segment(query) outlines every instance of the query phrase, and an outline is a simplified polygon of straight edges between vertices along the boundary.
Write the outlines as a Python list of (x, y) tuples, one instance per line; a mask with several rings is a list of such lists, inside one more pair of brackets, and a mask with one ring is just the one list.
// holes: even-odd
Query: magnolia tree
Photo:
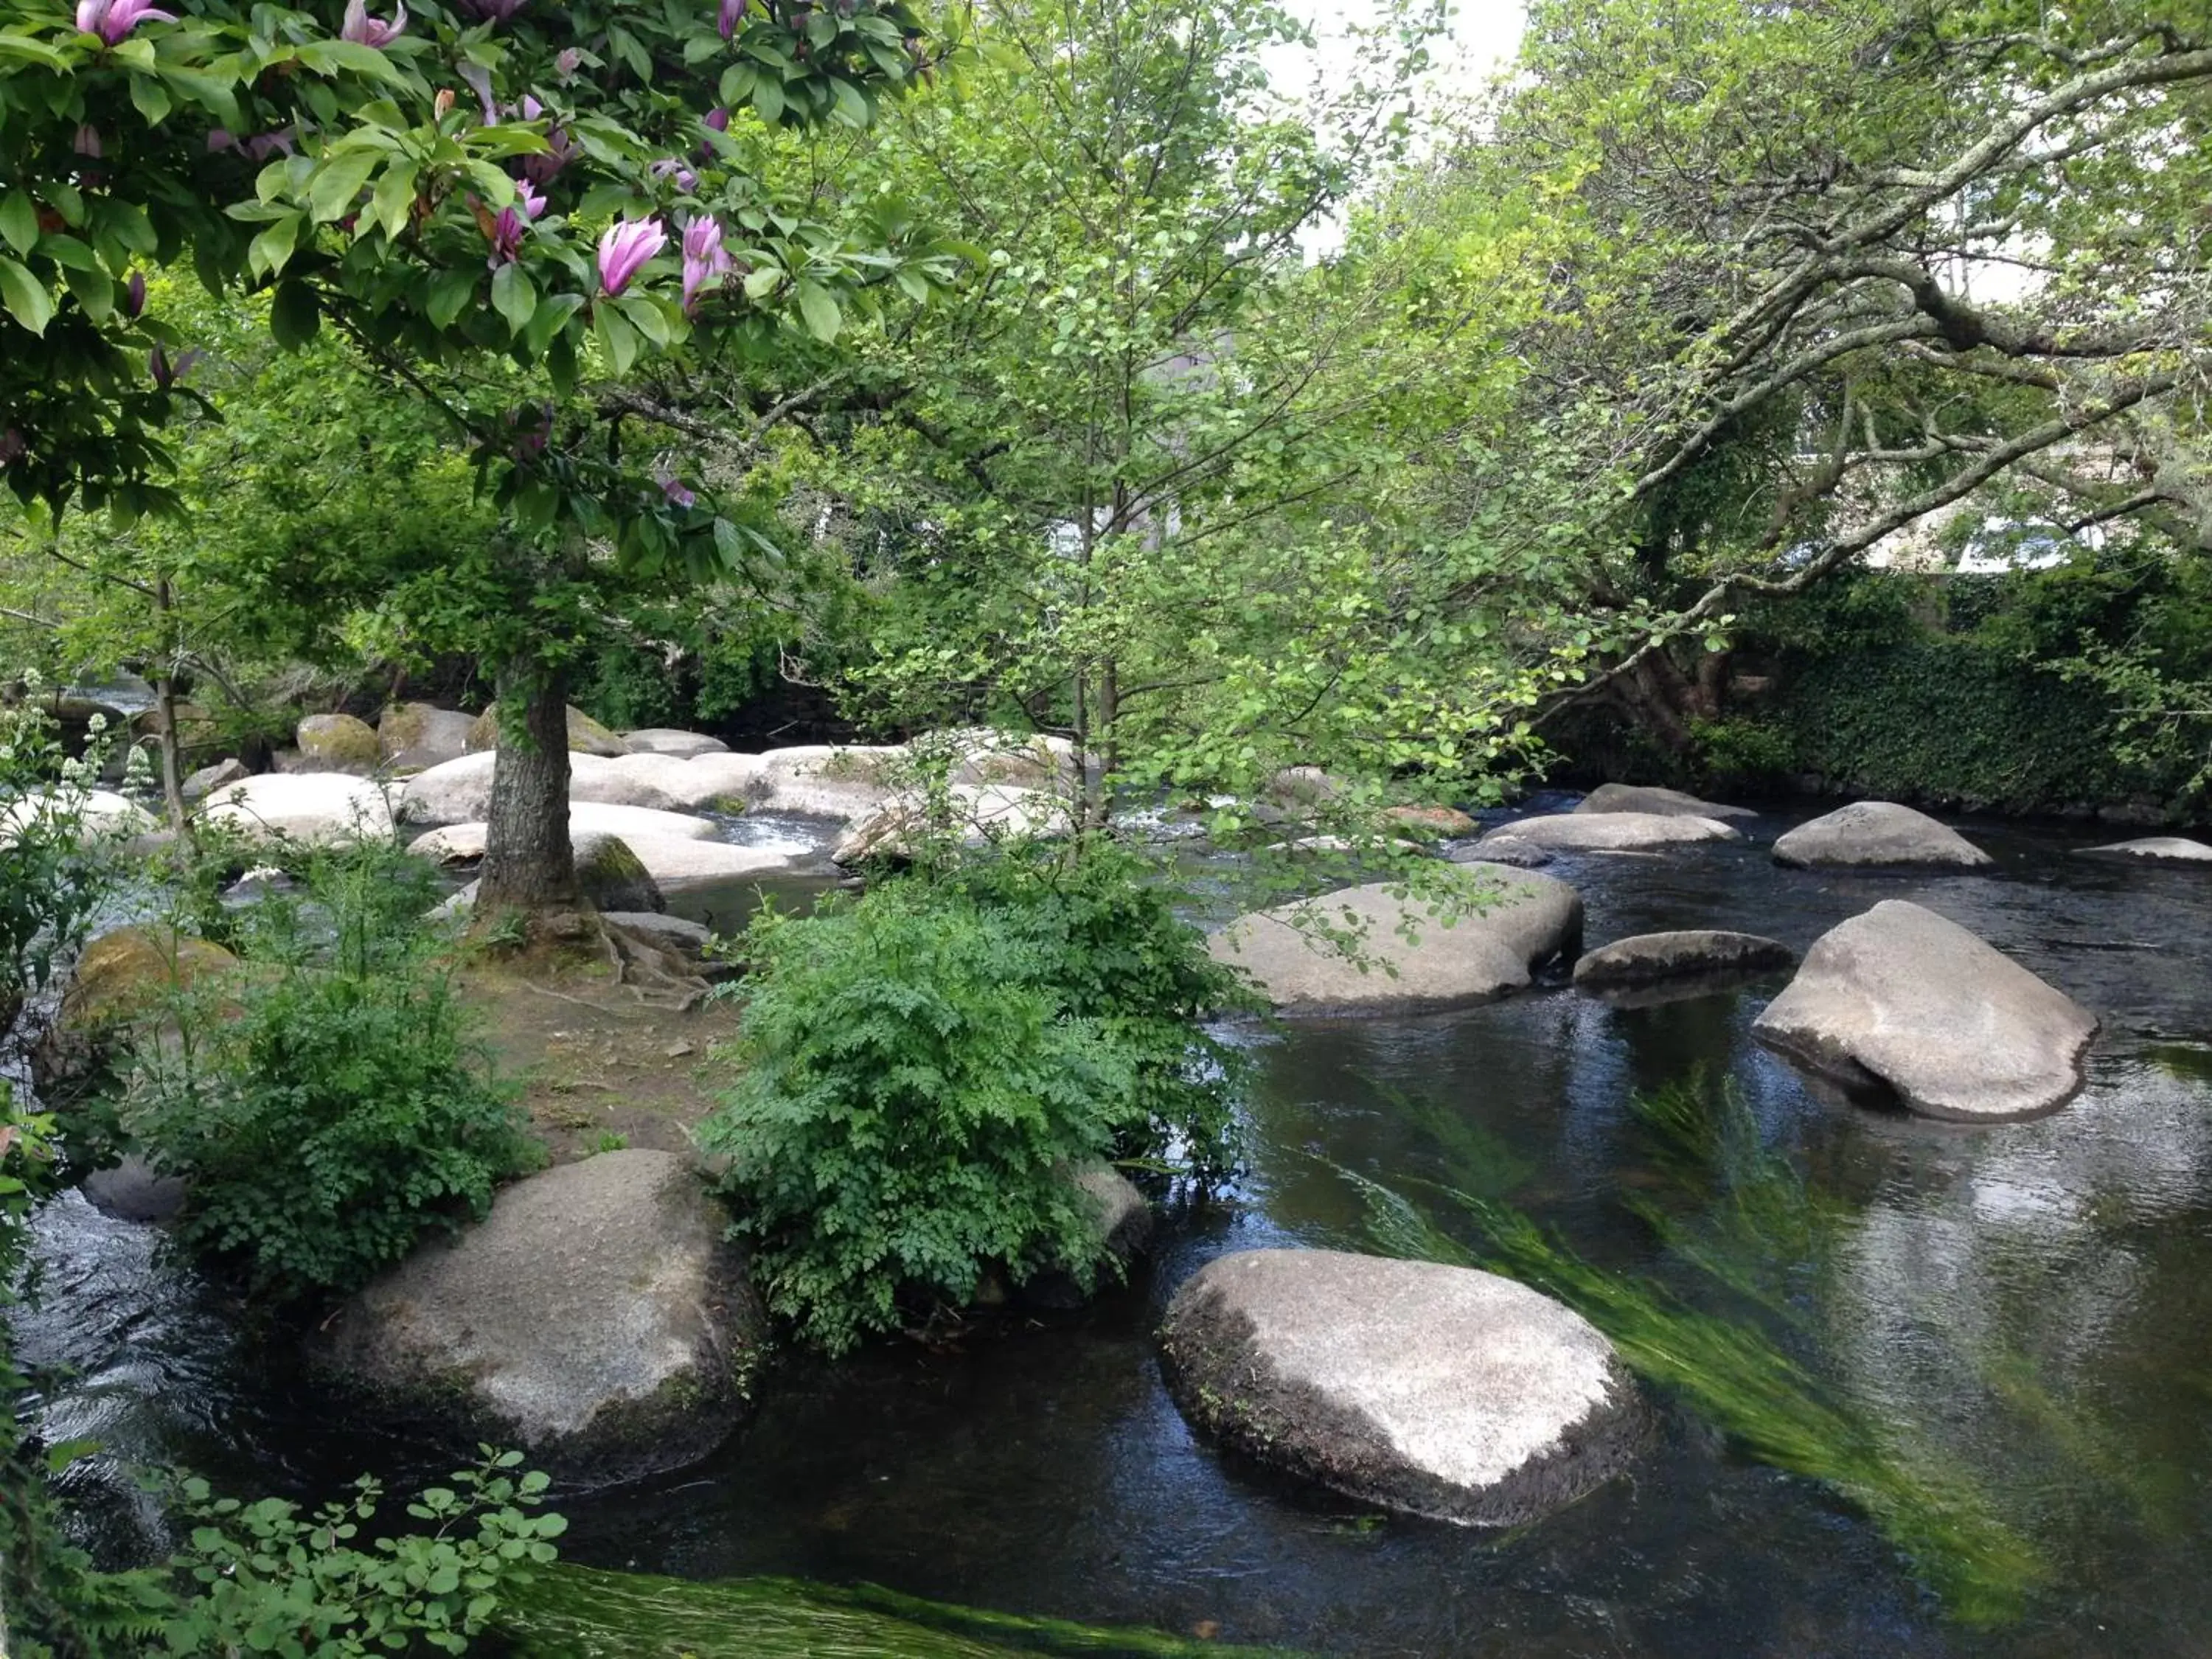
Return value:
[(952, 255), (921, 240), (888, 198), (842, 204), (830, 221), (770, 186), (794, 129), (870, 124), (880, 101), (931, 70), (917, 18), (898, 0), (453, 1), (372, 13), (363, 0), (292, 8), (221, 0), (0, 0), (0, 480), (48, 522), (74, 506), (121, 520), (175, 507), (162, 429), (189, 413), (212, 414), (190, 385), (195, 346), (146, 306), (146, 269), (188, 259), (207, 287), (264, 289), (276, 340), (295, 347), (326, 327), (448, 416), (501, 515), (497, 550), (473, 646), (496, 660), (508, 734), (498, 757), (483, 903), (540, 905), (571, 898), (562, 663), (599, 571), (712, 579), (777, 555), (774, 538), (714, 501), (672, 459), (676, 426), (639, 441), (654, 404), (619, 384), (665, 362), (697, 378), (703, 363), (818, 355), (884, 282), (921, 295), (949, 278)]

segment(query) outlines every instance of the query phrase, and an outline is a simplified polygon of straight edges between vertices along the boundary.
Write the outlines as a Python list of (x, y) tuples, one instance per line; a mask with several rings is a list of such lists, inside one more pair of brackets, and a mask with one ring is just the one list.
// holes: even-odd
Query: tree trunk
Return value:
[[(175, 687), (173, 672), (163, 672), (155, 682), (158, 726), (157, 744), (165, 805), (171, 828), (181, 836), (191, 833), (182, 790), (182, 769), (180, 763), (180, 738), (177, 728)], [(157, 581), (155, 600), (165, 623), (173, 605), (170, 581), (165, 576)]]
[(564, 676), (535, 663), (511, 662), (501, 671), (497, 684), (501, 732), (495, 756), (485, 854), (475, 911), (480, 917), (505, 909), (541, 910), (576, 906), (579, 901), (568, 827), (569, 764)]

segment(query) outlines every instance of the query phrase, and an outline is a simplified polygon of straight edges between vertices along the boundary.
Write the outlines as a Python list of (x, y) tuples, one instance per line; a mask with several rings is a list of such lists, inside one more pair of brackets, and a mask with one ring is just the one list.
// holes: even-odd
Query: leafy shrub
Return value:
[(1000, 1263), (1014, 1282), (1056, 1268), (1089, 1288), (1106, 1253), (1071, 1169), (1100, 1158), (1179, 1160), (1199, 1176), (1218, 1175), (1231, 1163), (1233, 1104), (1243, 1068), (1196, 1028), (1199, 1015), (1239, 997), (1233, 978), (1206, 958), (1200, 937), (1112, 862), (1060, 864), (1040, 854), (884, 882), (856, 902), (832, 902), (807, 921), (763, 914), (748, 936), (744, 1024), (725, 1056), (743, 1068), (699, 1134), (704, 1146), (731, 1159), (729, 1182), (769, 1306), (831, 1352), (934, 1306), (971, 1301), (987, 1267)]
[(422, 915), (434, 896), (427, 871), (386, 846), (313, 853), (300, 895), (271, 895), (245, 912), (233, 936), (244, 963), (240, 972), (177, 991), (138, 1031), (118, 1120), (155, 1167), (186, 1178), (191, 1192), (177, 1234), (190, 1249), (240, 1264), (254, 1288), (278, 1300), (355, 1288), (409, 1250), (426, 1231), (484, 1213), (496, 1182), (536, 1162), (508, 1088), (494, 1080)]
[(96, 783), (105, 750), (100, 732), (86, 757), (67, 758), (52, 721), (33, 706), (0, 710), (0, 1040), (9, 1036), (26, 998), (47, 986), (57, 965), (75, 951), (112, 886), (114, 867), (112, 850), (85, 821), (86, 791)]

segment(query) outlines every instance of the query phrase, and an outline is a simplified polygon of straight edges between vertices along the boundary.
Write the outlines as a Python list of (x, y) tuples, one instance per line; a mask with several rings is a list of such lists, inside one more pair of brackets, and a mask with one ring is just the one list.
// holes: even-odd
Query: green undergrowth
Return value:
[(1926, 1435), (1863, 1407), (1814, 1368), (1806, 1297), (1854, 1220), (1848, 1205), (1813, 1190), (1789, 1159), (1762, 1146), (1752, 1115), (1733, 1092), (1686, 1086), (1639, 1098), (1633, 1106), (1662, 1185), (1624, 1201), (1697, 1276), (1696, 1296), (1726, 1311), (1710, 1310), (1646, 1275), (1600, 1267), (1511, 1206), (1453, 1183), (1431, 1187), (1443, 1212), (1470, 1223), (1480, 1245), (1467, 1245), (1408, 1195), (1346, 1170), (1365, 1203), (1368, 1237), (1387, 1255), (1495, 1270), (1562, 1300), (1603, 1331), (1638, 1377), (1723, 1431), (1737, 1449), (1772, 1467), (1820, 1483), (1863, 1511), (1957, 1619), (1974, 1625), (2015, 1620), (2051, 1570), (2039, 1548), (2003, 1517), (1986, 1486)]
[(562, 1565), (540, 1574), (506, 1613), (507, 1631), (521, 1659), (1001, 1659), (1009, 1655), (1117, 1655), (1127, 1659), (1181, 1659), (1184, 1656), (1238, 1654), (1291, 1659), (1285, 1650), (1232, 1647), (1133, 1629), (1111, 1630), (933, 1602), (871, 1586), (845, 1588), (775, 1577), (698, 1582)]

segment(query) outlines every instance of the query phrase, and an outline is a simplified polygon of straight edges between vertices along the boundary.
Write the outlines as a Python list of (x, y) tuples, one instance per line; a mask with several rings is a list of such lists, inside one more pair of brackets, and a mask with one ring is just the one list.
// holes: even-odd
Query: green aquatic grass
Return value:
[(1098, 1629), (1060, 1620), (995, 1613), (930, 1601), (872, 1586), (840, 1587), (785, 1578), (756, 1577), (702, 1582), (563, 1565), (542, 1572), (505, 1616), (504, 1630), (520, 1659), (1007, 1659), (1007, 1656), (1109, 1656), (1119, 1659), (1191, 1659), (1194, 1656), (1245, 1656), (1247, 1659), (1297, 1659), (1286, 1650), (1227, 1646), (1144, 1631)]
[(2036, 1546), (2001, 1516), (1983, 1484), (1906, 1425), (1877, 1419), (1796, 1358), (1773, 1331), (1807, 1346), (1806, 1296), (1856, 1219), (1846, 1202), (1811, 1190), (1792, 1162), (1764, 1145), (1750, 1112), (1729, 1089), (1712, 1090), (1701, 1080), (1638, 1098), (1632, 1105), (1661, 1190), (1623, 1200), (1681, 1261), (1744, 1306), (1741, 1317), (1705, 1311), (1648, 1277), (1599, 1267), (1495, 1195), (1496, 1186), (1436, 1185), (1437, 1197), (1472, 1222), (1483, 1248), (1466, 1245), (1403, 1193), (1340, 1169), (1363, 1195), (1368, 1237), (1386, 1254), (1498, 1271), (1560, 1299), (1605, 1331), (1632, 1371), (1723, 1431), (1737, 1447), (1764, 1463), (1821, 1484), (1863, 1511), (1958, 1619), (1982, 1626), (2018, 1619), (2050, 1569)]

